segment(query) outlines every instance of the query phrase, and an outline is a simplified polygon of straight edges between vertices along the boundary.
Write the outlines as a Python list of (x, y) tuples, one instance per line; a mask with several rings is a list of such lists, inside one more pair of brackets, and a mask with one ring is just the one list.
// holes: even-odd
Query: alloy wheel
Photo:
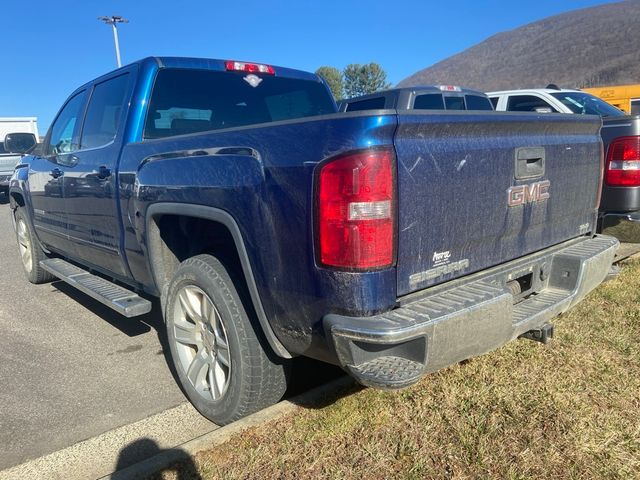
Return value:
[(188, 379), (199, 395), (208, 400), (216, 401), (223, 397), (228, 388), (231, 376), (231, 361), (228, 338), (221, 315), (210, 297), (201, 289), (193, 284), (182, 287), (178, 292), (174, 307), (174, 320), (173, 331), (178, 359)]

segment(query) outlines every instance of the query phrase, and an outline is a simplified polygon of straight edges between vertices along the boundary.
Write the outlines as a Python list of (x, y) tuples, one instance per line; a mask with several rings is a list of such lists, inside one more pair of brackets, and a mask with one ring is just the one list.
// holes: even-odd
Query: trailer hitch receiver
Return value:
[(554, 328), (553, 324), (548, 323), (537, 329), (533, 329), (526, 332), (519, 337), (539, 342), (544, 344), (548, 344), (552, 340), (554, 333)]

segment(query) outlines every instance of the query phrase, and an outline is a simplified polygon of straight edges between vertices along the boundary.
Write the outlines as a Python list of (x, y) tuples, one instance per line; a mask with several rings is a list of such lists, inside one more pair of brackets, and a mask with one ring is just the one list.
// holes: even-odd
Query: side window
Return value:
[(358, 101), (350, 102), (347, 106), (346, 111), (359, 111), (368, 110), (385, 109), (385, 97), (376, 97), (368, 99)]
[(498, 102), (500, 97), (490, 97), (490, 100), (492, 104), (494, 109), (497, 109)]
[(531, 112), (535, 112), (539, 108), (549, 109), (553, 112), (557, 112), (557, 110), (544, 100), (536, 96), (530, 95), (515, 95), (509, 97), (507, 108), (508, 111)]
[(99, 147), (111, 142), (115, 137), (118, 129), (128, 84), (129, 74), (124, 74), (96, 85), (91, 96), (82, 132), (81, 145), (83, 149)]
[(467, 110), (489, 111), (494, 110), (494, 108), (487, 97), (476, 95), (465, 95)]
[(633, 115), (637, 115), (640, 114), (640, 99), (632, 99), (631, 102), (631, 112), (629, 112)]
[(413, 109), (443, 110), (444, 110), (444, 103), (443, 99), (442, 94), (425, 94), (416, 96)]
[(68, 101), (59, 114), (51, 128), (51, 133), (47, 150), (47, 154), (63, 154), (72, 152), (79, 149), (79, 131), (86, 92), (82, 91), (77, 94)]

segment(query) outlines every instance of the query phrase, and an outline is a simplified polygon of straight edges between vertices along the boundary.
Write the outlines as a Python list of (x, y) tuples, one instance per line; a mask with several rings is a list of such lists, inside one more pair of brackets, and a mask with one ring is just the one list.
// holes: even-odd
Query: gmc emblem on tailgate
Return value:
[(510, 187), (508, 190), (508, 206), (512, 207), (526, 204), (539, 202), (548, 199), (550, 195), (549, 193), (550, 181), (546, 180), (546, 181), (537, 182), (530, 184)]

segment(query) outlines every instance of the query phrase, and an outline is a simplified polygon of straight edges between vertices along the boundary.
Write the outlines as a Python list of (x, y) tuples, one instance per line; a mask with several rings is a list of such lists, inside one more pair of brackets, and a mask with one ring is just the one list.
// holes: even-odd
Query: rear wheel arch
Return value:
[[(239, 290), (244, 289), (258, 320), (262, 331), (275, 354), (283, 358), (292, 357), (276, 336), (267, 318), (261, 302), (241, 232), (236, 222), (228, 212), (212, 207), (190, 204), (158, 203), (150, 206), (146, 213), (146, 234), (150, 268), (157, 289), (160, 293), (163, 307), (166, 301), (168, 287), (174, 273), (183, 261), (196, 255), (206, 253), (216, 256), (235, 274)], [(199, 234), (189, 238), (189, 242), (179, 241), (185, 238), (185, 232), (193, 232), (205, 224), (207, 235)]]

